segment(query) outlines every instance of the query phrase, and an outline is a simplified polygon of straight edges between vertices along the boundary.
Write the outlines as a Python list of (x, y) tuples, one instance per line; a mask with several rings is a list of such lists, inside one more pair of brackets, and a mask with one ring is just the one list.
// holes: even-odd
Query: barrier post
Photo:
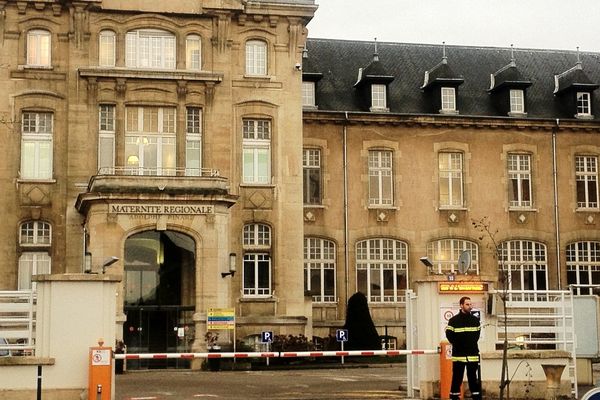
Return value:
[(88, 397), (89, 400), (111, 400), (112, 382), (112, 347), (103, 347), (104, 341), (100, 339), (97, 347), (90, 347), (89, 352), (89, 374)]
[[(452, 377), (452, 345), (446, 340), (442, 340), (440, 343), (440, 399), (445, 400), (450, 399), (450, 392)], [(461, 394), (460, 398), (463, 399), (464, 397), (464, 385), (461, 385)]]

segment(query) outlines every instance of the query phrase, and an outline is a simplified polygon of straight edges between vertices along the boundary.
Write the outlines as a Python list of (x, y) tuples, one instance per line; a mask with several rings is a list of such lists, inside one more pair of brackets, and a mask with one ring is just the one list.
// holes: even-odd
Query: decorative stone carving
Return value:
[(43, 11), (46, 5), (46, 3), (42, 2), (34, 2), (34, 6), (36, 10), (41, 11)]
[(51, 203), (50, 189), (48, 186), (40, 185), (34, 185), (24, 184), (20, 186), (21, 190), (21, 204), (28, 206), (37, 206), (50, 205)]
[(213, 102), (215, 91), (215, 83), (213, 82), (205, 82), (205, 93), (206, 105), (211, 106)]
[(454, 213), (450, 213), (450, 215), (448, 217), (448, 222), (453, 223), (459, 222), (458, 221), (458, 216)]
[(115, 90), (119, 96), (124, 96), (126, 92), (127, 87), (125, 78), (117, 78), (115, 85)]
[(177, 81), (177, 93), (180, 100), (185, 100), (185, 98), (188, 92), (187, 81), (182, 80), (178, 80), (180, 81)]
[(86, 3), (74, 2), (69, 9), (70, 17), (70, 24), (69, 35), (70, 39), (74, 40), (77, 48), (81, 49), (84, 43), (84, 40), (87, 35), (89, 38), (89, 22), (88, 13), (86, 9)]
[(377, 221), (380, 222), (388, 222), (388, 216), (387, 212), (383, 211), (382, 211), (377, 214)]
[(240, 14), (238, 17), (238, 25), (243, 26), (246, 24), (247, 19), (247, 15), (245, 14)]
[(269, 24), (271, 28), (275, 28), (277, 26), (279, 19), (279, 17), (277, 16), (269, 16)]
[(3, 46), (4, 42), (5, 23), (6, 19), (6, 12), (5, 7), (7, 2), (5, 1), (0, 1), (0, 46)]
[(213, 36), (211, 39), (212, 44), (217, 48), (218, 52), (222, 53), (225, 52), (229, 38), (230, 14), (220, 13), (213, 18)]
[(288, 27), (289, 35), (289, 46), (288, 50), (291, 58), (296, 57), (296, 51), (299, 47), (302, 30), (302, 26), (300, 18), (288, 18), (289, 24), (289, 29)]
[(94, 104), (97, 97), (97, 92), (98, 86), (97, 79), (94, 77), (89, 77), (87, 83), (88, 96), (88, 100), (89, 104)]
[(62, 11), (62, 5), (60, 4), (52, 4), (52, 9), (54, 17), (55, 16), (60, 16)]
[(26, 13), (27, 3), (28, 2), (22, 1), (17, 1), (17, 5), (18, 13), (20, 14), (24, 14)]
[(304, 215), (304, 220), (307, 222), (313, 222), (317, 219), (316, 218), (315, 214), (311, 211), (306, 211)]
[(586, 219), (586, 224), (589, 225), (593, 225), (595, 221), (594, 217), (590, 213)]
[(520, 214), (518, 218), (518, 222), (522, 224), (526, 222), (527, 218), (526, 218), (525, 214), (521, 213), (523, 214)]

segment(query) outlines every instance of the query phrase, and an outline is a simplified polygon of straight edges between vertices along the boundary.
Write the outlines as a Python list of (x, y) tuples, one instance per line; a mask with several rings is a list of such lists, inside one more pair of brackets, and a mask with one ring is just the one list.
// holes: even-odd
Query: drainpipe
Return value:
[(344, 200), (344, 259), (345, 281), (345, 295), (344, 304), (347, 304), (349, 296), (349, 250), (348, 245), (349, 235), (348, 218), (349, 213), (348, 200), (348, 180), (347, 157), (347, 138), (348, 112), (345, 110), (345, 119), (343, 127), (343, 180), (344, 192), (343, 196)]
[(557, 281), (559, 291), (562, 287), (562, 283), (561, 279), (562, 273), (560, 253), (560, 235), (558, 195), (557, 172), (556, 138), (559, 128), (559, 121), (558, 117), (555, 121), (555, 125), (552, 129), (552, 147), (553, 169), (554, 210), (556, 250), (557, 270)]

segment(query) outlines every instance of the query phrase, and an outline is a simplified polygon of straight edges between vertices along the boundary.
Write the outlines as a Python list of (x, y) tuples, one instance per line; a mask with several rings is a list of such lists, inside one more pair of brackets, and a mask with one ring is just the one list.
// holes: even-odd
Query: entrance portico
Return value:
[(206, 309), (212, 307), (231, 307), (231, 280), (221, 278), (221, 273), (229, 270), (231, 206), (236, 203), (237, 197), (229, 194), (226, 179), (211, 171), (198, 177), (178, 176), (147, 176), (98, 175), (91, 178), (87, 191), (78, 196), (76, 208), (84, 216), (85, 246), (84, 252), (91, 261), (91, 272), (102, 273), (102, 261), (114, 255), (120, 259), (110, 269), (111, 274), (123, 274), (123, 282), (118, 289), (116, 337), (143, 351), (165, 351), (170, 348), (185, 345), (187, 351), (205, 351)]

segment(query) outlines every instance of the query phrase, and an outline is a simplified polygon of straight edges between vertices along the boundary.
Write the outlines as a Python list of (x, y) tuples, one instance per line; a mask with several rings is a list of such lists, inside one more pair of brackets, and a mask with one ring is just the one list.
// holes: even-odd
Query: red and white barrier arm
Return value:
[(270, 358), (311, 357), (374, 356), (390, 356), (413, 355), (428, 355), (439, 354), (439, 350), (353, 350), (349, 351), (309, 351), (287, 352), (245, 352), (199, 353), (151, 353), (129, 354), (114, 354), (114, 359), (124, 359), (128, 360), (145, 359), (186, 359), (205, 358), (209, 359), (220, 358)]

